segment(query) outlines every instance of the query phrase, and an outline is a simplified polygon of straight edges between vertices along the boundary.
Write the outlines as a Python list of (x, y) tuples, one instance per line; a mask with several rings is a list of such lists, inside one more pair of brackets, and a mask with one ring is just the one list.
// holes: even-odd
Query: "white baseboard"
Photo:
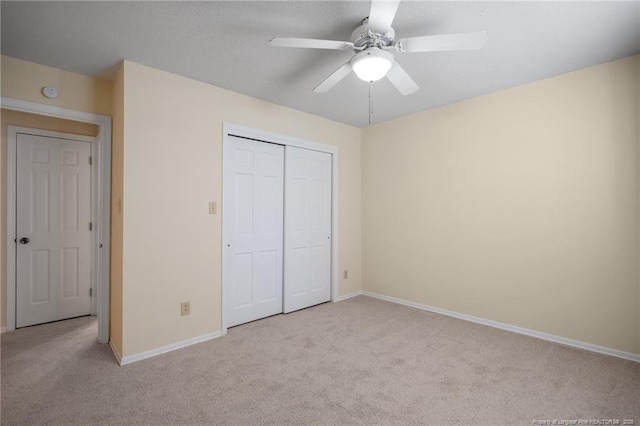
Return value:
[(122, 357), (118, 349), (114, 344), (112, 340), (109, 340), (109, 345), (119, 365), (122, 365)]
[(336, 302), (338, 302), (346, 300), (350, 298), (358, 296), (362, 294), (362, 291), (360, 290), (358, 291), (357, 291), (345, 294), (337, 297), (335, 301)]
[(6, 331), (6, 327), (0, 327), (0, 334), (5, 333)]
[(419, 309), (460, 319), (508, 331), (533, 337), (565, 345), (629, 360), (637, 362), (640, 362), (640, 355), (576, 340), (545, 333), (508, 324), (482, 318), (417, 303), (397, 298), (366, 291), (361, 291), (362, 295), (371, 297)]
[(221, 330), (217, 332), (211, 333), (161, 347), (136, 354), (122, 357), (119, 356), (113, 345), (111, 346), (118, 361), (121, 366), (152, 357), (200, 343), (217, 338), (222, 336)]

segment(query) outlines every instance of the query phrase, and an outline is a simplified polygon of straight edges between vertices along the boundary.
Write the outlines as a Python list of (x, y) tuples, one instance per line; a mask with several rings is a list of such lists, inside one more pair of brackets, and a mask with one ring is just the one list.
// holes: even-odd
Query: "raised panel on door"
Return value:
[(90, 143), (65, 139), (24, 134), (18, 134), (16, 144), (17, 148), (16, 189), (16, 233), (18, 241), (16, 249), (16, 328), (90, 314), (90, 252), (91, 236), (89, 228), (90, 216), (91, 179), (89, 161)]
[(283, 224), (284, 168), (284, 148), (278, 145), (231, 137), (229, 143), (225, 145), (223, 185), (223, 221), (225, 245), (223, 272), (225, 312), (225, 326), (230, 327), (282, 312)]
[(284, 312), (286, 313), (329, 301), (331, 292), (331, 214), (332, 158), (331, 154), (310, 150), (287, 146), (286, 151), (285, 204), (285, 259), (284, 282)]

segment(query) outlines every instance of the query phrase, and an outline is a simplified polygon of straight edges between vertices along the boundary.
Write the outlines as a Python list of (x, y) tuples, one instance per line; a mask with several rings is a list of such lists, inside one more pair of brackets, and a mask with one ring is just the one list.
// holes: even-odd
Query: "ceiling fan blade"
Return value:
[(428, 52), (458, 50), (472, 50), (482, 48), (485, 43), (488, 39), (486, 31), (452, 34), (428, 36), (406, 38), (398, 40), (396, 44), (396, 50), (403, 52)]
[(344, 41), (324, 40), (317, 39), (295, 38), (282, 38), (276, 37), (271, 40), (270, 43), (272, 47), (308, 48), (338, 50), (347, 50), (353, 48), (353, 43)]
[(372, 0), (368, 21), (370, 29), (375, 33), (383, 34), (387, 32), (391, 26), (401, 0)]
[(402, 95), (409, 95), (414, 93), (419, 90), (419, 86), (415, 82), (396, 61), (389, 71), (386, 76), (390, 81), (398, 90)]
[(318, 93), (323, 93), (328, 91), (340, 81), (348, 75), (352, 70), (351, 66), (350, 61), (343, 65), (328, 77), (313, 90), (313, 92)]

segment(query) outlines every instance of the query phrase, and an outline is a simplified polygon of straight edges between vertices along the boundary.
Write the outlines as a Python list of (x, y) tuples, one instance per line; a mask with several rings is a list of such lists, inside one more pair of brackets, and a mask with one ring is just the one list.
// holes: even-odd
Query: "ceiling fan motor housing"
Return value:
[(358, 27), (352, 32), (351, 39), (352, 42), (356, 48), (366, 48), (374, 46), (377, 44), (384, 46), (391, 46), (395, 37), (395, 32), (393, 28), (389, 27), (385, 34), (377, 34), (371, 30), (368, 24), (368, 18), (365, 18), (362, 25)]

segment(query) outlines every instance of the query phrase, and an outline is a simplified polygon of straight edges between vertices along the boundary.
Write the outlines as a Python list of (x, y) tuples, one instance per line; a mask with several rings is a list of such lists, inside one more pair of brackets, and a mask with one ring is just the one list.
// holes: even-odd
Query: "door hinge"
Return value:
[(90, 156), (88, 157), (89, 163), (89, 165), (92, 165), (92, 156)]
[(89, 225), (89, 229), (91, 232), (93, 227), (92, 226), (92, 222), (90, 222)]
[(92, 297), (92, 288), (90, 288), (89, 292), (89, 296)]

